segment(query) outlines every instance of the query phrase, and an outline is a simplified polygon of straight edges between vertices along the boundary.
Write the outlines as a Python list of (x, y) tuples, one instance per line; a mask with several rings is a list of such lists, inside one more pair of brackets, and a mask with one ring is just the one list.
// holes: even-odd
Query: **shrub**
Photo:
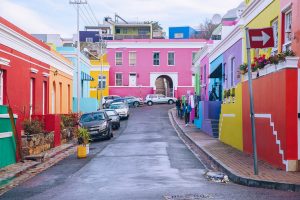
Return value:
[(41, 121), (32, 119), (32, 120), (27, 119), (22, 123), (25, 134), (30, 135), (32, 135), (42, 133), (44, 132), (44, 125)]
[(76, 114), (72, 114), (68, 115), (61, 115), (61, 125), (63, 129), (66, 128), (71, 127), (75, 127), (77, 123), (78, 119)]
[(83, 128), (79, 128), (77, 133), (78, 135), (78, 144), (82, 144), (84, 145), (88, 144), (90, 139), (90, 135), (87, 129)]

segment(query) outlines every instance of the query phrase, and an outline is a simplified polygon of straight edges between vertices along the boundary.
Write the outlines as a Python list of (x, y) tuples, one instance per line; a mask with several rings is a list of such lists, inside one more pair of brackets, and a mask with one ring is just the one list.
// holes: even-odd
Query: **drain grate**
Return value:
[(189, 194), (185, 195), (173, 195), (169, 196), (171, 195), (164, 196), (164, 199), (167, 200), (199, 200), (208, 199), (212, 199), (212, 196), (207, 194)]

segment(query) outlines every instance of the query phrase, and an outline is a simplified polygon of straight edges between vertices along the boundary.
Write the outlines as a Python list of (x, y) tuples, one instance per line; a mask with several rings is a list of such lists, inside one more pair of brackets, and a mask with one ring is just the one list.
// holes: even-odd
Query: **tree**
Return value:
[(212, 20), (208, 19), (206, 19), (203, 24), (202, 22), (199, 26), (200, 31), (200, 35), (198, 37), (203, 39), (207, 39), (207, 40), (211, 39), (211, 37), (213, 33), (213, 31), (220, 25), (218, 24), (214, 24), (213, 25)]

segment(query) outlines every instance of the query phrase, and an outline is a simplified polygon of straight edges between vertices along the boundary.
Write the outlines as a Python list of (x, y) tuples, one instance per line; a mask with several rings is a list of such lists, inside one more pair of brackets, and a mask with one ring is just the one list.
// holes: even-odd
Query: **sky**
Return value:
[[(87, 0), (97, 19), (101, 24), (104, 17), (109, 16), (113, 18), (115, 13), (128, 21), (158, 21), (167, 33), (168, 27), (175, 26), (187, 26), (198, 27), (206, 18), (211, 19), (214, 13), (224, 15), (227, 10), (237, 7), (243, 0)], [(69, 4), (69, 0), (0, 0), (0, 15), (21, 28), (30, 33), (43, 33), (60, 34), (64, 37), (70, 36), (76, 32), (76, 10), (74, 6)], [(89, 10), (87, 6), (81, 8), (81, 30), (84, 25), (96, 25), (96, 20), (93, 20), (92, 14), (88, 15), (85, 9)]]

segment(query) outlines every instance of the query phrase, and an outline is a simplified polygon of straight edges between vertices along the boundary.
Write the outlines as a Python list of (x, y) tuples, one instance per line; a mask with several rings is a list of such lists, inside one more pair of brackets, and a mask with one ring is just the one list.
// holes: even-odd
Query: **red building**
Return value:
[(48, 91), (49, 71), (50, 67), (49, 62), (51, 59), (50, 47), (30, 35), (1, 17), (0, 18), (0, 105), (9, 105), (12, 109), (14, 114), (18, 114), (17, 127), (18, 138), (21, 136), (22, 123), (24, 119), (28, 118), (32, 115), (35, 114), (39, 115), (48, 113)]

